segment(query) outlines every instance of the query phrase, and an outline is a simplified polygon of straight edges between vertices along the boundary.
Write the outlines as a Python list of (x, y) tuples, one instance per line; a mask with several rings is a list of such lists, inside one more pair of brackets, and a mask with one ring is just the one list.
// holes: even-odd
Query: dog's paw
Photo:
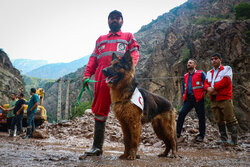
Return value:
[(158, 157), (167, 157), (168, 154), (162, 153), (163, 154), (159, 154)]
[(127, 158), (127, 160), (135, 160), (136, 159), (136, 155), (128, 155)]
[(176, 154), (172, 154), (168, 157), (171, 158), (177, 158), (177, 155)]
[(127, 159), (127, 155), (123, 154), (120, 156), (119, 155), (119, 159)]

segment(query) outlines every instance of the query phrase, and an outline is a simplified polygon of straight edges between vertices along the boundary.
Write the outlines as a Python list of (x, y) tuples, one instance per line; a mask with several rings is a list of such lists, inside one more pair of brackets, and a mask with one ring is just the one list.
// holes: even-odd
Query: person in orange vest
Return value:
[(196, 137), (196, 141), (198, 142), (202, 142), (205, 136), (206, 123), (205, 112), (204, 98), (205, 94), (203, 86), (206, 76), (206, 74), (201, 70), (196, 70), (196, 66), (197, 66), (196, 60), (192, 59), (189, 59), (187, 65), (188, 73), (184, 74), (183, 87), (183, 92), (182, 90), (184, 104), (183, 105), (179, 113), (178, 119), (177, 122), (177, 138), (180, 138), (182, 129), (186, 115), (190, 112), (192, 108), (195, 108), (195, 110), (198, 116), (199, 122), (199, 133)]
[[(233, 145), (233, 146), (238, 144), (238, 122), (235, 116), (234, 111), (232, 100), (232, 75), (233, 77), (232, 68), (229, 66), (224, 66), (221, 64), (222, 60), (221, 54), (217, 53), (213, 53), (211, 57), (211, 61), (214, 68), (207, 72), (207, 76), (204, 85), (204, 89), (207, 90), (207, 91), (210, 96), (211, 104), (211, 108), (215, 118), (215, 120), (218, 126), (220, 135), (220, 140), (215, 143), (219, 144), (226, 144)], [(231, 134), (231, 141), (228, 141), (228, 138), (226, 130), (226, 125), (228, 130)]]
[(114, 53), (119, 56), (122, 57), (127, 50), (130, 50), (131, 54), (133, 58), (134, 65), (136, 65), (139, 58), (139, 46), (132, 33), (127, 33), (120, 31), (123, 24), (123, 17), (120, 11), (115, 10), (110, 12), (108, 18), (108, 24), (111, 31), (106, 35), (102, 35), (97, 39), (96, 44), (94, 51), (90, 57), (84, 74), (83, 81), (89, 78), (93, 75), (95, 75), (95, 80), (103, 82), (96, 82), (94, 88), (94, 98), (93, 103), (91, 109), (95, 116), (94, 118), (95, 120), (94, 139), (93, 144), (91, 150), (85, 152), (85, 155), (90, 156), (97, 156), (102, 155), (102, 148), (104, 140), (105, 122), (109, 114), (111, 101), (110, 96), (110, 90), (107, 84), (104, 80), (105, 78), (102, 72), (102, 70), (110, 65), (112, 58), (112, 54)]

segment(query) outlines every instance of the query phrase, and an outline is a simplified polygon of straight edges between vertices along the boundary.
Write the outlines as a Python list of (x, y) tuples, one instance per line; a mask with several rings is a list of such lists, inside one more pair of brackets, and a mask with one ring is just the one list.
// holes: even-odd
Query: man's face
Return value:
[(16, 96), (18, 97), (16, 98), (21, 99), (21, 95), (20, 94)]
[(213, 67), (218, 68), (221, 64), (222, 59), (221, 59), (216, 56), (215, 56), (211, 58), (211, 60)]
[(189, 60), (187, 64), (187, 69), (190, 70), (197, 68), (196, 67), (196, 65), (194, 61), (193, 60)]
[(32, 91), (30, 91), (30, 95), (32, 95)]
[(11, 99), (14, 100), (16, 99), (16, 95), (15, 94), (11, 94)]
[(120, 31), (121, 28), (123, 24), (123, 20), (119, 14), (115, 13), (113, 14), (109, 17), (108, 22), (110, 29), (112, 32), (116, 32)]

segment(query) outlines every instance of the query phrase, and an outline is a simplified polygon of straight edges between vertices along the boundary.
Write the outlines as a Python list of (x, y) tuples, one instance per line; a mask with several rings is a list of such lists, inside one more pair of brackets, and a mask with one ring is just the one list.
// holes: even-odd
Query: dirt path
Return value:
[(45, 139), (22, 139), (21, 137), (9, 138), (6, 132), (0, 132), (0, 166), (84, 166), (88, 167), (92, 166), (105, 167), (123, 167), (135, 167), (140, 166), (144, 167), (181, 166), (250, 166), (250, 150), (248, 149), (235, 148), (235, 149), (224, 147), (220, 147), (207, 149), (199, 149), (199, 144), (194, 145), (193, 147), (182, 145), (179, 146), (178, 154), (180, 157), (175, 159), (167, 158), (158, 158), (157, 155), (162, 151), (162, 147), (152, 146), (145, 146), (141, 144), (139, 148), (139, 153), (141, 158), (133, 161), (119, 160), (117, 157), (122, 154), (123, 146), (121, 143), (105, 141), (104, 153), (102, 157), (88, 157), (83, 160), (79, 160), (79, 157), (92, 145), (92, 140), (84, 138), (70, 137), (66, 139), (59, 139), (52, 137)]

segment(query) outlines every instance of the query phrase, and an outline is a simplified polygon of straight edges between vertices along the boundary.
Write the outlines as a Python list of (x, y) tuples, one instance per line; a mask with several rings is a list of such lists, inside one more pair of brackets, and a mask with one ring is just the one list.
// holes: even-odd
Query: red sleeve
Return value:
[(131, 56), (132, 56), (134, 63), (134, 65), (135, 67), (137, 63), (139, 58), (139, 46), (136, 40), (133, 35), (134, 34), (131, 34), (129, 39), (129, 43), (128, 48), (131, 52)]
[(204, 89), (207, 90), (209, 86), (210, 87), (209, 83), (208, 85), (208, 79), (205, 79), (204, 85)]
[(88, 76), (90, 77), (94, 74), (95, 74), (96, 69), (98, 65), (97, 62), (97, 53), (99, 52), (96, 46), (95, 48), (89, 59), (87, 66), (85, 70), (85, 72), (84, 76)]
[(218, 90), (228, 86), (230, 84), (231, 80), (229, 77), (225, 76), (221, 81), (214, 83), (214, 86), (215, 90)]

